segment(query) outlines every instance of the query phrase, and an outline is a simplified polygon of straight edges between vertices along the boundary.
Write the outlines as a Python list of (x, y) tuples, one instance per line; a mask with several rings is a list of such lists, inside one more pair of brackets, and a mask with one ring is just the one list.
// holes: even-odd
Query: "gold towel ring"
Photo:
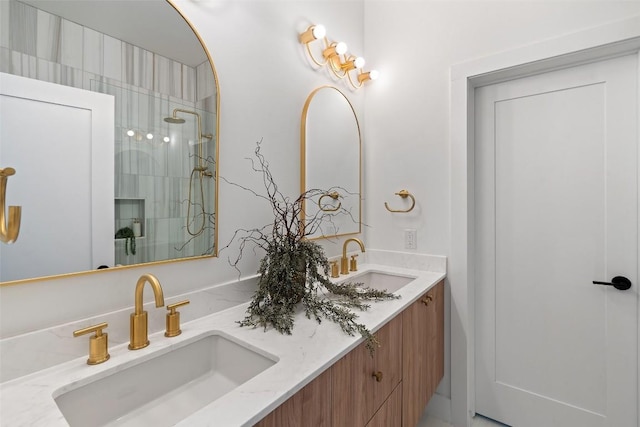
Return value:
[(14, 243), (17, 239), (19, 234), (21, 217), (21, 206), (9, 206), (8, 221), (5, 216), (6, 194), (6, 186), (9, 177), (15, 174), (15, 169), (9, 167), (9, 168), (0, 169), (0, 241), (7, 244)]
[(332, 191), (334, 192), (324, 194), (324, 195), (319, 198), (318, 203), (320, 210), (327, 212), (334, 212), (340, 209), (341, 205), (341, 202), (338, 203), (337, 207), (333, 208), (334, 209), (328, 208), (324, 208), (322, 205), (322, 199), (325, 197), (329, 197), (333, 199), (333, 200), (337, 200), (340, 196), (338, 192), (336, 191)]
[(399, 210), (391, 209), (388, 205), (386, 201), (385, 203), (385, 207), (389, 212), (398, 213), (407, 213), (413, 210), (415, 206), (415, 197), (410, 193), (406, 190), (402, 190), (394, 194), (399, 196), (404, 199), (408, 197), (410, 197), (412, 201), (412, 202), (411, 206), (406, 210)]

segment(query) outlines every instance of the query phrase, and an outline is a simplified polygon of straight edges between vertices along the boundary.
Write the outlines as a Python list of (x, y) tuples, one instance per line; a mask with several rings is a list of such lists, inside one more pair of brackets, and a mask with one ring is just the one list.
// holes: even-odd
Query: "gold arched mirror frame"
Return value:
[[(110, 271), (134, 268), (142, 266), (171, 263), (216, 257), (218, 253), (218, 232), (219, 226), (218, 211), (219, 156), (220, 102), (219, 80), (211, 54), (198, 31), (194, 27), (190, 20), (183, 14), (173, 0), (160, 0), (156, 2), (169, 5), (171, 10), (177, 13), (175, 23), (186, 24), (193, 34), (202, 49), (210, 66), (215, 86), (215, 99), (211, 98), (207, 105), (211, 106), (215, 105), (215, 112), (210, 126), (205, 130), (203, 125), (203, 133), (215, 133), (215, 145), (208, 154), (209, 157), (214, 156), (213, 161), (215, 168), (211, 177), (212, 181), (207, 190), (213, 189), (214, 194), (212, 218), (216, 218), (211, 231), (212, 236), (212, 245), (210, 250), (205, 254), (172, 259), (165, 259), (127, 265), (116, 266), (112, 268), (91, 270), (73, 271), (51, 274), (41, 274), (36, 277), (28, 277), (0, 282), (0, 287), (43, 281), (60, 278), (93, 274), (105, 274)], [(167, 31), (166, 27), (162, 26), (158, 30)], [(151, 3), (145, 1), (145, 8)], [(178, 85), (185, 84), (183, 79)], [(211, 125), (216, 126), (214, 130)]]
[(310, 240), (339, 237), (362, 233), (362, 163), (361, 159), (362, 147), (362, 139), (359, 122), (354, 107), (344, 93), (334, 86), (326, 85), (314, 89), (307, 98), (302, 111), (300, 157), (301, 170), (300, 175), (300, 190), (301, 194), (313, 189), (320, 189), (327, 192), (316, 197), (304, 199), (301, 222), (305, 223), (309, 217), (313, 216), (321, 209), (330, 219), (319, 232), (309, 237)]

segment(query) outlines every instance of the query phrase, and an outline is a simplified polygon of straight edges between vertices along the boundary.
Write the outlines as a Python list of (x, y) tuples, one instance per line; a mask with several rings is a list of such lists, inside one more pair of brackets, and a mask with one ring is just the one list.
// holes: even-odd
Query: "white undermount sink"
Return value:
[(355, 275), (346, 279), (345, 282), (357, 283), (361, 283), (363, 287), (367, 287), (378, 290), (385, 290), (391, 293), (395, 292), (409, 283), (413, 281), (416, 277), (390, 273), (386, 272), (368, 271), (363, 273)]
[(276, 363), (276, 357), (269, 357), (251, 349), (229, 337), (213, 332), (185, 345), (140, 363), (112, 373), (82, 386), (53, 397), (70, 426), (170, 426), (231, 391)]

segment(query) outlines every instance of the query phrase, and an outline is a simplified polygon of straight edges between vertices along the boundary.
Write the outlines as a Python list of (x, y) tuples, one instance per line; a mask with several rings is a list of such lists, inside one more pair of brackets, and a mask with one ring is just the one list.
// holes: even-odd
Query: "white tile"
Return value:
[(104, 76), (109, 78), (118, 80), (122, 80), (122, 42), (119, 40), (104, 34), (104, 58), (103, 56)]
[(6, 48), (10, 48), (10, 2), (6, 1), (0, 1), (0, 47)]
[(73, 87), (80, 88), (84, 88), (83, 83), (84, 82), (82, 70), (77, 68), (61, 65), (61, 84)]
[(196, 99), (198, 100), (215, 94), (215, 82), (213, 73), (210, 62), (206, 61), (205, 62), (196, 67), (196, 77), (197, 81), (196, 86)]
[(60, 46), (62, 21), (60, 17), (51, 14), (38, 9), (37, 14), (37, 22), (36, 47), (37, 57), (43, 59), (54, 62), (60, 62), (61, 56)]
[(37, 64), (36, 57), (18, 52), (19, 51), (12, 51), (11, 56), (10, 73), (21, 76), (35, 79), (37, 76)]
[(181, 80), (182, 78), (182, 90), (181, 97), (186, 101), (196, 101), (196, 72), (195, 68), (190, 67), (186, 65), (182, 65)]
[(33, 56), (36, 56), (36, 40), (37, 18), (37, 9), (20, 2), (10, 2), (9, 35), (9, 47), (13, 50)]
[(78, 69), (82, 69), (83, 63), (82, 57), (83, 53), (83, 27), (68, 20), (62, 20), (61, 43), (62, 48), (61, 51), (61, 63)]
[(44, 59), (38, 58), (37, 61), (37, 76), (38, 80), (48, 81), (49, 82), (59, 84), (61, 83), (61, 65), (57, 63), (49, 61)]
[(83, 27), (83, 34), (84, 38), (83, 45), (83, 67), (84, 71), (101, 75), (103, 75), (103, 61), (104, 51), (103, 34), (86, 27)]

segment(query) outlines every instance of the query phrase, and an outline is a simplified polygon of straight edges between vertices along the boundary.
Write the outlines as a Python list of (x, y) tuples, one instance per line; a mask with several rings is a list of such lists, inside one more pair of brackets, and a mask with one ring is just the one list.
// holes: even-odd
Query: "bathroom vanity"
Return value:
[[(445, 258), (424, 256), (417, 262), (404, 254), (382, 251), (369, 251), (358, 271), (336, 279), (362, 282), (372, 287), (388, 287), (399, 299), (372, 303), (368, 311), (358, 313), (358, 320), (374, 332), (380, 344), (372, 358), (361, 336), (348, 336), (335, 323), (325, 320), (320, 325), (301, 311), (297, 313), (292, 335), (283, 335), (275, 331), (242, 327), (236, 323), (245, 316), (247, 302), (184, 322), (181, 335), (167, 339), (162, 331), (149, 333), (150, 346), (134, 351), (128, 350), (126, 343), (112, 344), (109, 349), (110, 360), (89, 367), (86, 355), (0, 384), (0, 408), (3, 426), (48, 426), (85, 425), (95, 419), (97, 425), (268, 426), (307, 425), (322, 426), (415, 426), (443, 374)], [(186, 313), (197, 306), (193, 303), (181, 309)]]
[(444, 282), (440, 281), (382, 327), (375, 334), (380, 346), (372, 356), (364, 342), (352, 350), (257, 424), (260, 427), (277, 427), (309, 425), (316, 426), (351, 426), (384, 427), (415, 426), (444, 374)]

